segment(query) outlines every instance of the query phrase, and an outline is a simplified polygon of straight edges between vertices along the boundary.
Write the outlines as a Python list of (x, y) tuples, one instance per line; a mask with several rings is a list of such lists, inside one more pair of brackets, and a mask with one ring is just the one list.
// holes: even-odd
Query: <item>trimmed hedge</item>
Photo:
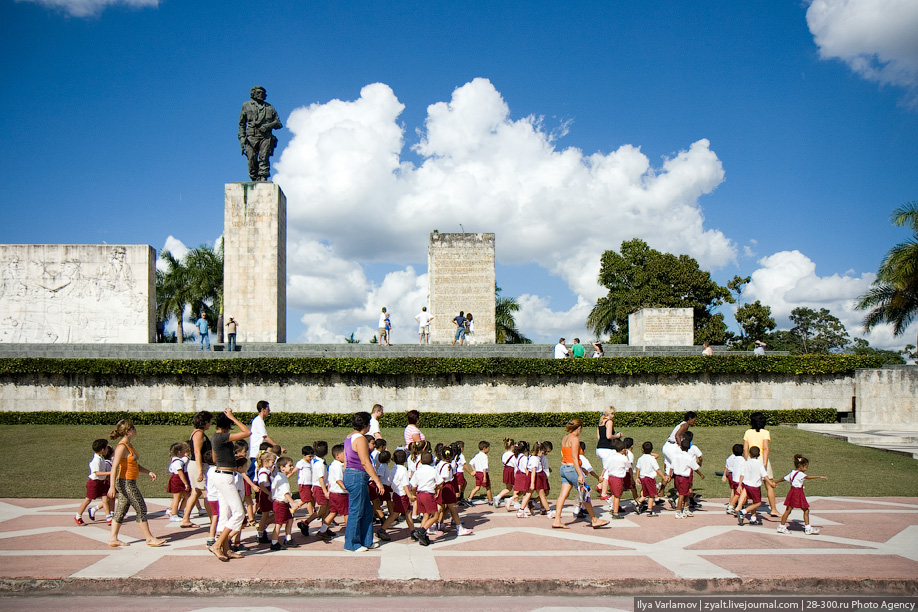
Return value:
[(617, 357), (571, 360), (504, 358), (255, 358), (142, 360), (106, 359), (0, 358), (0, 375), (131, 375), (135, 376), (194, 375), (238, 376), (243, 375), (281, 376), (335, 374), (374, 375), (422, 375), (429, 376), (465, 374), (499, 376), (531, 375), (535, 376), (592, 374), (624, 376), (639, 375), (710, 374), (780, 374), (801, 375), (846, 374), (860, 368), (877, 368), (883, 365), (882, 357), (873, 355), (845, 355), (746, 356), (673, 356)]
[[(193, 414), (172, 412), (71, 412), (38, 411), (34, 412), (0, 412), (0, 425), (114, 425), (119, 419), (130, 418), (136, 425), (172, 425), (191, 426)], [(421, 417), (421, 425), (425, 428), (561, 427), (573, 418), (581, 418), (586, 426), (598, 426), (599, 412), (544, 413), (459, 414), (424, 412)], [(269, 420), (272, 427), (349, 427), (352, 414), (323, 414), (272, 412)], [(785, 423), (835, 423), (837, 415), (836, 409), (800, 409), (791, 410), (765, 411), (770, 426)], [(615, 419), (616, 427), (661, 427), (672, 426), (682, 420), (683, 412), (617, 412)], [(748, 425), (752, 410), (738, 411), (701, 411), (697, 413), (696, 426), (731, 426)], [(407, 422), (406, 413), (386, 413), (381, 420), (382, 427), (403, 427)], [(235, 413), (241, 422), (249, 423), (256, 413)]]

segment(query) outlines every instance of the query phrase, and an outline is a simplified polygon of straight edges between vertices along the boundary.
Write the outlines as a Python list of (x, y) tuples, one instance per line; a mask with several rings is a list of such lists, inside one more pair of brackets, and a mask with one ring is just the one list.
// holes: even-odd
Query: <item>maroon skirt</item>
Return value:
[(517, 471), (514, 478), (514, 488), (513, 486), (515, 492), (522, 492), (530, 490), (531, 486), (531, 478), (529, 474)]
[(545, 472), (536, 472), (535, 490), (539, 491), (539, 490), (548, 492), (550, 489), (548, 482), (548, 478)]
[(790, 508), (808, 509), (809, 505), (806, 499), (804, 489), (791, 487), (784, 503), (785, 507)]
[(457, 484), (457, 488), (460, 490), (466, 485), (466, 481), (464, 473), (460, 471), (456, 476), (455, 480)]
[(511, 466), (507, 466), (505, 465), (503, 469), (502, 481), (508, 488), (512, 488), (514, 484), (514, 477), (515, 469)]
[(270, 495), (259, 489), (258, 494), (258, 509), (262, 514), (274, 511), (273, 510), (273, 504)]
[(443, 484), (436, 497), (437, 502), (446, 505), (457, 503), (458, 499), (454, 486), (455, 480)]
[(186, 492), (186, 488), (179, 474), (171, 474), (167, 487), (167, 492), (173, 494), (178, 493), (182, 493)]

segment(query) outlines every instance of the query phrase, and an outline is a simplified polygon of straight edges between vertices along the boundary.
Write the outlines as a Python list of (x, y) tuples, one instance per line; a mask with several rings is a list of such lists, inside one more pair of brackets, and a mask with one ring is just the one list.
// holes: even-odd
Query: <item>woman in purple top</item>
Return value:
[(362, 552), (376, 547), (373, 540), (373, 511), (368, 492), (368, 482), (372, 480), (380, 492), (384, 488), (375, 472), (370, 456), (369, 447), (365, 435), (369, 430), (371, 415), (367, 412), (356, 412), (352, 418), (353, 432), (344, 439), (345, 465), (343, 481), (348, 493), (348, 513), (345, 531), (344, 550)]

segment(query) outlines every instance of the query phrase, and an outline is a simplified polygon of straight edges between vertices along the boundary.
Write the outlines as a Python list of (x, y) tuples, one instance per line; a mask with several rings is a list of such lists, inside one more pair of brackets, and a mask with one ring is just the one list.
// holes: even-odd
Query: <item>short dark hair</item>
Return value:
[(424, 451), (421, 455), (421, 463), (425, 465), (431, 465), (433, 462), (433, 454), (429, 451)]
[(652, 453), (653, 449), (653, 445), (651, 441), (647, 441), (642, 444), (642, 450), (644, 454), (648, 454)]
[(760, 453), (760, 450), (758, 446), (751, 446), (749, 449), (749, 455), (751, 458), (755, 458), (759, 457)]
[(683, 437), (681, 441), (680, 446), (681, 450), (686, 451), (688, 451), (691, 447), (692, 443), (688, 438), (684, 437)]
[(92, 444), (92, 448), (94, 453), (98, 453), (104, 450), (108, 447), (108, 440), (102, 438), (100, 439), (96, 439)]
[(684, 420), (687, 421), (693, 419), (697, 417), (696, 413), (693, 411), (687, 411), (684, 416)]
[(204, 429), (206, 425), (213, 422), (213, 416), (211, 412), (206, 410), (197, 412), (193, 417), (193, 426), (197, 429)]
[(742, 444), (733, 444), (732, 451), (733, 455), (738, 456), (742, 456), (743, 452), (744, 449)]
[(394, 462), (398, 465), (404, 465), (407, 460), (408, 456), (406, 450), (399, 449), (394, 452), (393, 458), (394, 456)]
[(406, 413), (408, 424), (416, 425), (419, 421), (420, 415), (417, 410), (411, 410)]
[(229, 419), (227, 415), (223, 413), (219, 413), (216, 418), (215, 423), (214, 423), (217, 429), (231, 429), (233, 425), (233, 421)]
[(332, 447), (331, 452), (332, 456), (334, 457), (339, 454), (344, 452), (345, 449), (343, 444), (337, 444)]
[(314, 443), (315, 455), (321, 458), (326, 456), (328, 452), (328, 445), (326, 441), (318, 441)]
[(262, 400), (256, 403), (257, 412), (262, 412), (265, 408), (269, 408), (269, 402), (264, 400)]
[(391, 453), (388, 451), (381, 451), (378, 456), (378, 462), (381, 464), (388, 464), (391, 459)]
[(370, 413), (363, 411), (354, 413), (352, 417), (352, 426), (355, 431), (359, 431), (364, 429), (368, 427), (370, 423)]
[(490, 443), (487, 441), (480, 441), (478, 447), (480, 451), (490, 448)]
[(314, 455), (316, 453), (315, 452), (312, 446), (307, 445), (302, 447), (301, 454), (304, 456), (310, 455)]
[(750, 415), (750, 427), (755, 430), (759, 431), (765, 427), (767, 423), (767, 418), (764, 413), (760, 412), (755, 412)]

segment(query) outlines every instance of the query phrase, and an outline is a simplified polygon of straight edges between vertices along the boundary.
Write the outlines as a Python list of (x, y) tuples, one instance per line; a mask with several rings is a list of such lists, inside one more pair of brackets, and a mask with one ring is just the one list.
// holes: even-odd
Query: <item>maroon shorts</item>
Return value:
[(179, 474), (171, 474), (167, 487), (167, 492), (171, 494), (187, 492), (184, 484)]
[(535, 479), (535, 490), (548, 491), (550, 490), (548, 482), (548, 478), (545, 472), (537, 472)]
[(273, 508), (272, 501), (270, 495), (263, 492), (264, 491), (259, 490), (258, 495), (258, 509), (262, 514), (274, 511)]
[(369, 499), (371, 502), (375, 500), (380, 498), (380, 493), (373, 481), (368, 482), (368, 487)]
[(387, 485), (384, 485), (384, 490), (380, 497), (382, 501), (388, 502), (392, 501), (393, 496), (391, 487)]
[(411, 515), (411, 502), (407, 495), (393, 495), (393, 512), (396, 514), (400, 514)]
[(437, 502), (435, 496), (432, 494), (427, 492), (419, 491), (417, 494), (417, 508), (419, 513), (424, 514), (433, 514), (437, 512)]
[(211, 510), (212, 515), (215, 516), (219, 516), (219, 502), (217, 501), (212, 501), (208, 500), (207, 503)]
[(272, 507), (274, 514), (274, 522), (279, 525), (282, 525), (293, 518), (291, 511), (290, 506), (287, 502), (272, 501)]
[(459, 490), (467, 484), (465, 477), (464, 472), (460, 471), (456, 476), (456, 483)]
[(761, 487), (753, 487), (743, 484), (747, 496), (747, 500), (753, 503), (761, 503)]
[(329, 505), (329, 500), (323, 490), (321, 486), (315, 485), (312, 488), (312, 492), (315, 504), (319, 506)]
[(491, 486), (488, 472), (476, 472), (475, 483), (477, 487), (484, 487), (490, 489), (490, 485)]
[(329, 501), (330, 511), (338, 514), (339, 515), (346, 516), (348, 512), (349, 497), (347, 493), (338, 493), (330, 492), (329, 497)]
[(686, 476), (682, 476), (676, 475), (674, 478), (676, 486), (676, 490), (678, 495), (689, 495), (691, 491), (693, 480), (693, 475)]
[(451, 482), (444, 483), (436, 497), (437, 501), (445, 505), (458, 503), (458, 498), (453, 486), (454, 481), (449, 481)]
[(300, 500), (304, 502), (313, 502), (314, 500), (312, 489), (309, 485), (299, 485), (298, 489), (299, 489)]
[(504, 465), (503, 472), (502, 481), (508, 488), (512, 488), (514, 483), (514, 476), (515, 470), (512, 466), (508, 466)]
[(657, 493), (656, 482), (654, 478), (646, 477), (641, 477), (640, 480), (642, 491), (643, 496), (648, 497), (655, 497)]
[(629, 471), (624, 478), (623, 485), (623, 490), (630, 490), (635, 487), (633, 479), (631, 471)]
[(108, 492), (110, 483), (109, 480), (98, 480), (90, 478), (86, 483), (86, 498), (92, 500), (106, 496)]
[(247, 480), (244, 480), (244, 496), (245, 498), (249, 498), (251, 496), (252, 492), (251, 486)]
[(515, 492), (522, 492), (530, 490), (531, 484), (531, 478), (529, 474), (517, 471), (514, 477), (514, 488), (513, 486)]
[(805, 496), (804, 489), (791, 487), (789, 492), (785, 500), (784, 504), (786, 508), (791, 508), (808, 509), (809, 505)]
[(742, 487), (738, 481), (733, 481), (732, 478), (730, 482), (731, 488), (731, 490), (737, 494), (738, 496), (742, 491)]
[(622, 494), (624, 490), (625, 479), (622, 477), (609, 476), (607, 479), (609, 484), (610, 494), (613, 497), (621, 498)]

